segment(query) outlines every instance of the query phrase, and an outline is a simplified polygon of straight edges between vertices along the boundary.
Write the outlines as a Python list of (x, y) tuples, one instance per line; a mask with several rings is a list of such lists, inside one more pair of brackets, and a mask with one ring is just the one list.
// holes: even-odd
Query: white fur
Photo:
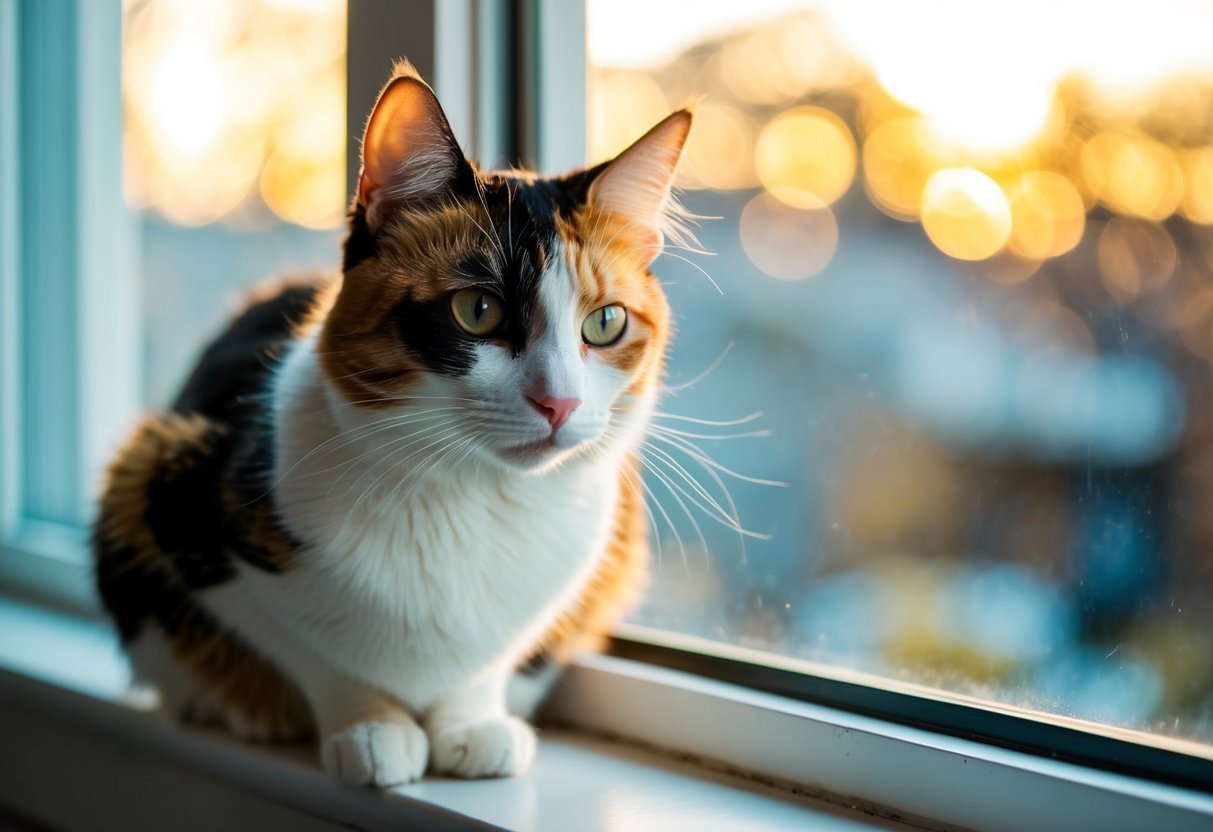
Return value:
[[(424, 771), (427, 751), (433, 769), (465, 776), (500, 776), (524, 770), (535, 748), (532, 729), (506, 713), (506, 685), (517, 663), (579, 594), (604, 550), (614, 521), (622, 456), (637, 444), (652, 403), (641, 399), (623, 414), (612, 411), (629, 379), (580, 347), (581, 316), (570, 273), (563, 264), (544, 275), (540, 296), (550, 326), (519, 358), (485, 343), (470, 374), (460, 380), (432, 376), (387, 412), (346, 403), (318, 366), (314, 337), (298, 343), (283, 363), (273, 394), (277, 434), (275, 486), (282, 521), (304, 545), (289, 571), (272, 575), (250, 568), (202, 597), (202, 603), (298, 682), (316, 713), (326, 768), (348, 782), (382, 785), (414, 779)], [(556, 434), (523, 394), (532, 389), (584, 402)], [(533, 689), (525, 699), (532, 708), (539, 692)], [(415, 723), (424, 723), (428, 748)]]

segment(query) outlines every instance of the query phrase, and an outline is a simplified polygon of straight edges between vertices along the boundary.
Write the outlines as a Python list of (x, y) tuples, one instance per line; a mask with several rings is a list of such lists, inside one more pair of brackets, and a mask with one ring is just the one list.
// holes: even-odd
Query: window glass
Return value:
[(145, 320), (145, 377), (148, 403), (159, 407), (170, 402), (199, 348), (221, 325), (248, 286), (269, 276), (336, 268), (345, 201), (345, 105), (346, 3), (338, 0), (126, 0), (124, 11), (125, 192), (141, 221), (141, 266)]
[(703, 218), (698, 238), (713, 257), (675, 251), (655, 264), (675, 310), (677, 328), (662, 411), (645, 453), (656, 562), (654, 585), (635, 622), (1058, 714), (1213, 743), (1213, 69), (1213, 5), (1206, 2), (929, 4), (825, 2), (699, 2), (592, 0), (589, 5), (590, 155), (597, 160), (618, 152), (670, 109), (702, 94), (681, 182), (685, 206)]

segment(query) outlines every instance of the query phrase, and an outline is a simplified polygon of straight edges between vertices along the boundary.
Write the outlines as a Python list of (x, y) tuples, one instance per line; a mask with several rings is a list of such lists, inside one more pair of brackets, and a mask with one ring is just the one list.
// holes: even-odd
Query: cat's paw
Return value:
[(327, 773), (348, 785), (385, 787), (417, 781), (425, 771), (429, 749), (428, 740), (424, 731), (411, 720), (373, 721), (356, 723), (324, 739), (321, 746), (322, 765)]
[(524, 773), (533, 759), (536, 748), (536, 738), (533, 729), (523, 720), (513, 717), (503, 717), (476, 723), (463, 723), (439, 727), (431, 732), (431, 764), (434, 772), (468, 778), (507, 777)]

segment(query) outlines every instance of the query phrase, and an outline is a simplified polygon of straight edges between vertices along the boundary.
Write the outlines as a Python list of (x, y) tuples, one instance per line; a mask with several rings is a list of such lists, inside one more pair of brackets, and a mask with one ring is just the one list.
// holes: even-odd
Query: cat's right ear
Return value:
[(391, 79), (380, 94), (367, 124), (362, 143), (362, 162), (357, 193), (358, 202), (365, 208), (367, 224), (376, 233), (395, 209), (437, 198), (449, 188), (463, 165), (467, 164), (435, 94), (407, 61), (402, 61), (395, 68)]

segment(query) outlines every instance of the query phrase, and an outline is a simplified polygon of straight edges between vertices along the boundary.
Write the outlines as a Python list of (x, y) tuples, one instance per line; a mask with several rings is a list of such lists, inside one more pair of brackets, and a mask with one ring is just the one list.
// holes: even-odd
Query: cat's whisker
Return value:
[(336, 486), (348, 475), (357, 469), (358, 464), (371, 455), (388, 453), (386, 457), (378, 463), (369, 464), (346, 490), (344, 496), (348, 495), (363, 479), (380, 467), (391, 469), (390, 460), (398, 453), (402, 453), (419, 443), (446, 429), (446, 425), (431, 425), (419, 431), (413, 432), (406, 436), (387, 441), (335, 467), (331, 470), (345, 469), (329, 486), (325, 497), (331, 497)]
[[(495, 231), (493, 236), (472, 215), (467, 209), (455, 193), (452, 187), (448, 184), (446, 189), (451, 198), (451, 203), (463, 213), (467, 218), (484, 236), (486, 240), (496, 248), (504, 259), (504, 251), (502, 250), (499, 238), (495, 238)], [(487, 207), (486, 210), (486, 221), (490, 226), (492, 225), (491, 218), (487, 216)]]
[(388, 402), (399, 402), (403, 403), (415, 401), (430, 401), (435, 400), (465, 402), (478, 402), (478, 399), (470, 397), (448, 396), (426, 396), (402, 395), (400, 396), (390, 396), (339, 402), (341, 406), (347, 406)]
[(772, 434), (770, 429), (766, 429), (739, 433), (718, 435), (714, 434), (704, 434), (682, 431), (659, 425), (652, 425), (651, 432), (684, 438), (717, 441), (727, 441), (752, 438), (769, 438)]
[[(459, 433), (464, 429), (460, 423), (453, 426), (446, 424), (433, 427), (384, 444), (365, 453), (363, 457), (378, 453), (394, 445), (405, 442), (402, 448), (398, 448), (389, 454), (388, 461), (370, 465), (346, 491), (343, 496), (348, 495), (366, 476), (380, 466), (385, 467), (385, 472), (377, 477), (372, 487), (393, 471), (398, 470), (418, 453), (422, 452), (443, 439)], [(440, 434), (437, 439), (400, 461), (391, 461), (395, 454), (408, 449), (436, 435)], [(330, 486), (329, 493), (349, 473), (348, 469)]]
[(709, 506), (699, 506), (710, 514), (715, 513), (719, 521), (737, 531), (743, 531), (740, 518), (734, 508), (732, 512), (727, 510), (684, 467), (665, 450), (645, 441), (643, 446), (657, 456), (659, 461), (663, 462), (692, 488)]
[(656, 519), (644, 493), (641, 488), (640, 475), (633, 466), (628, 465), (623, 468), (622, 481), (632, 492), (643, 507), (646, 519), (646, 528), (652, 531), (657, 562), (660, 567), (663, 563), (663, 552), (662, 539)]
[(478, 177), (474, 177), (475, 187), (476, 192), (484, 212), (485, 222), (490, 228), (496, 241), (497, 249), (501, 256), (504, 265), (508, 260), (505, 250), (487, 205), (485, 196), (483, 183)]
[[(701, 528), (683, 497), (687, 495), (661, 471), (653, 462), (642, 455), (642, 465), (661, 482), (680, 507), (691, 523), (701, 543), (701, 549), (706, 555), (708, 547)], [(684, 548), (683, 555), (684, 565), (687, 561)]]
[(511, 182), (507, 179), (505, 182), (505, 187), (507, 199), (507, 206), (506, 210), (507, 220), (507, 238), (509, 245), (509, 253), (511, 262), (514, 258), (515, 242), (512, 230), (512, 206), (514, 191)]
[(718, 427), (733, 427), (752, 422), (764, 416), (764, 411), (757, 411), (735, 420), (723, 421), (710, 420), (653, 410), (652, 416), (657, 419), (681, 421), (705, 426)]
[[(367, 439), (373, 435), (398, 428), (448, 418), (447, 414), (427, 416), (413, 419), (396, 421), (371, 430), (364, 431), (348, 438), (343, 442), (327, 450), (319, 459), (327, 457), (347, 446)], [(310, 477), (320, 475), (353, 465), (370, 455), (379, 451), (391, 444), (389, 443), (372, 448), (337, 465), (327, 468), (308, 472), (306, 476)], [(418, 435), (417, 431), (413, 431), (407, 436), (399, 439), (407, 439)], [(445, 425), (438, 425), (434, 427), (442, 427)]]
[(451, 412), (463, 410), (461, 405), (428, 409), (423, 411), (410, 411), (403, 413), (396, 413), (338, 433), (315, 447), (302, 457), (287, 473), (288, 474), (319, 451), (327, 448), (325, 455), (381, 431), (410, 425), (420, 421), (428, 421), (434, 418), (442, 418)]
[[(244, 508), (254, 504), (270, 494), (304, 463), (321, 451), (325, 451), (319, 458), (323, 458), (350, 444), (376, 432), (410, 424), (421, 419), (412, 418), (440, 410), (460, 409), (452, 406), (452, 408), (439, 408), (419, 413), (397, 414), (346, 431), (340, 432), (314, 447), (301, 457), (286, 471), (279, 475), (277, 479), (255, 497), (240, 506)], [(336, 466), (323, 471), (310, 473), (306, 476), (313, 476), (319, 473), (326, 473), (343, 466)], [(385, 426), (375, 430), (379, 426)]]
[(715, 288), (719, 295), (723, 296), (724, 293), (717, 281), (701, 266), (689, 258), (671, 251), (665, 250), (663, 255), (679, 260), (688, 264), (701, 273), (711, 284)]
[[(452, 440), (448, 445), (441, 447), (431, 454), (421, 463), (417, 467), (417, 471), (411, 476), (407, 478), (402, 478), (387, 496), (384, 502), (389, 505), (406, 503), (414, 491), (426, 478), (448, 458), (459, 451), (466, 449), (470, 452), (475, 450), (475, 444), (478, 437), (473, 434), (460, 439)], [(396, 493), (406, 481), (410, 484), (397, 502), (395, 498)], [(462, 458), (466, 458), (466, 453)]]
[[(678, 544), (681, 554), (682, 561), (685, 565), (688, 561), (684, 544), (676, 526), (665, 509), (652, 490), (644, 480), (643, 477), (638, 477), (638, 481), (647, 496), (646, 505), (651, 501), (663, 518)], [(653, 527), (655, 531), (658, 525), (654, 523)]]
[(652, 438), (680, 448), (698, 462), (737, 480), (759, 485), (783, 488), (788, 487), (788, 483), (749, 476), (735, 471), (717, 462), (688, 440), (673, 436), (667, 436), (655, 433)]
[(673, 386), (662, 385), (662, 389), (668, 393), (674, 394), (690, 388), (707, 378), (717, 369), (735, 346), (736, 341), (730, 340), (714, 360), (702, 371), (687, 381)]
[[(357, 513), (358, 509), (368, 496), (375, 492), (380, 482), (393, 473), (400, 471), (407, 462), (426, 450), (449, 439), (460, 432), (463, 428), (457, 428), (442, 435), (417, 451), (415, 451), (403, 460), (390, 462), (384, 466), (385, 470), (367, 487), (349, 509), (346, 518), (336, 539), (340, 539), (344, 534), (349, 522)], [(344, 497), (348, 497), (352, 487), (346, 490)], [(353, 484), (356, 485), (361, 481), (366, 473)], [(368, 470), (375, 470), (373, 466)], [(398, 482), (394, 488), (399, 486)]]
[(672, 460), (660, 460), (667, 463), (678, 476), (688, 482), (696, 492), (705, 496), (708, 506), (675, 482), (671, 485), (677, 489), (708, 517), (727, 529), (744, 538), (767, 540), (771, 539), (771, 535), (750, 530), (742, 526), (738, 517), (735, 504), (731, 497), (723, 487), (723, 483), (718, 480), (730, 509), (725, 509), (683, 468)]

